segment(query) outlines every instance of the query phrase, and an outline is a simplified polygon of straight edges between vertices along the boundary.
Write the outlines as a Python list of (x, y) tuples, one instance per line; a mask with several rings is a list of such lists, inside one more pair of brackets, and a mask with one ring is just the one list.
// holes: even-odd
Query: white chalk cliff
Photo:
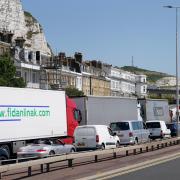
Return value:
[(10, 31), (14, 34), (13, 38), (13, 42), (16, 38), (23, 38), (25, 39), (24, 48), (29, 49), (35, 51), (42, 51), (40, 52), (46, 55), (51, 55), (51, 50), (47, 42), (41, 26), (37, 20), (29, 13), (24, 11), (20, 0), (0, 0), (0, 30), (3, 30)]

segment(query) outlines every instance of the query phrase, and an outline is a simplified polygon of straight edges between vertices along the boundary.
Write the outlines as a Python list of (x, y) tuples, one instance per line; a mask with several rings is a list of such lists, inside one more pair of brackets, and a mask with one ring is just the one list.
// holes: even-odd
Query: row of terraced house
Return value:
[(38, 51), (29, 50), (24, 47), (24, 39), (21, 37), (17, 38), (13, 44), (12, 44), (11, 40), (13, 35), (11, 32), (6, 32), (0, 31), (0, 55), (10, 51), (13, 60), (16, 67), (16, 73), (17, 77), (23, 77), (26, 82), (28, 88), (56, 89), (63, 89), (69, 87), (73, 87), (84, 92), (85, 95), (106, 96), (132, 96), (145, 97), (147, 94), (147, 90), (146, 75), (140, 74), (134, 74), (127, 71), (122, 70), (121, 68), (110, 65), (97, 60), (84, 60), (82, 53), (76, 52), (73, 57), (69, 57), (64, 53), (62, 52), (55, 56), (51, 56)]

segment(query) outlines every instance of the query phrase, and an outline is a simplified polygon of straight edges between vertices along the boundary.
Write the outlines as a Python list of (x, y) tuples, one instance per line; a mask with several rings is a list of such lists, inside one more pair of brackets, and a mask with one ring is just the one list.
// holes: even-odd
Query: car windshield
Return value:
[(44, 144), (51, 145), (51, 141), (47, 140), (36, 140), (32, 143), (35, 144)]
[(147, 128), (160, 128), (160, 123), (158, 122), (150, 122), (146, 123)]
[(125, 130), (129, 130), (129, 123), (127, 122), (115, 122), (117, 123), (112, 123), (110, 124), (110, 128), (114, 131), (120, 131)]

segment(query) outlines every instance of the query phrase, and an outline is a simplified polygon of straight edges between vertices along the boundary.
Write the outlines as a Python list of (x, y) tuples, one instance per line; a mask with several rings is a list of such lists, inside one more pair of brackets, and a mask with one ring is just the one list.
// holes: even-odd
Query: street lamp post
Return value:
[(177, 130), (177, 137), (178, 135), (178, 130), (179, 114), (179, 89), (178, 74), (178, 9), (180, 9), (180, 7), (170, 6), (163, 6), (166, 8), (172, 8), (176, 9), (176, 114)]

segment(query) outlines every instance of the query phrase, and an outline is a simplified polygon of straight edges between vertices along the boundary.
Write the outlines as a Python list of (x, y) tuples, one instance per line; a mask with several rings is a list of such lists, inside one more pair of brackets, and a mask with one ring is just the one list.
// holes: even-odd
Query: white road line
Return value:
[(144, 162), (136, 164), (135, 164), (125, 167), (117, 169), (103, 173), (96, 172), (98, 173), (96, 174), (91, 176), (78, 179), (79, 180), (103, 180), (118, 176), (139, 170), (149, 167), (153, 166), (170, 161), (175, 159), (180, 158), (180, 151), (179, 153), (175, 153), (171, 155), (165, 157), (157, 158), (152, 160), (148, 160)]

